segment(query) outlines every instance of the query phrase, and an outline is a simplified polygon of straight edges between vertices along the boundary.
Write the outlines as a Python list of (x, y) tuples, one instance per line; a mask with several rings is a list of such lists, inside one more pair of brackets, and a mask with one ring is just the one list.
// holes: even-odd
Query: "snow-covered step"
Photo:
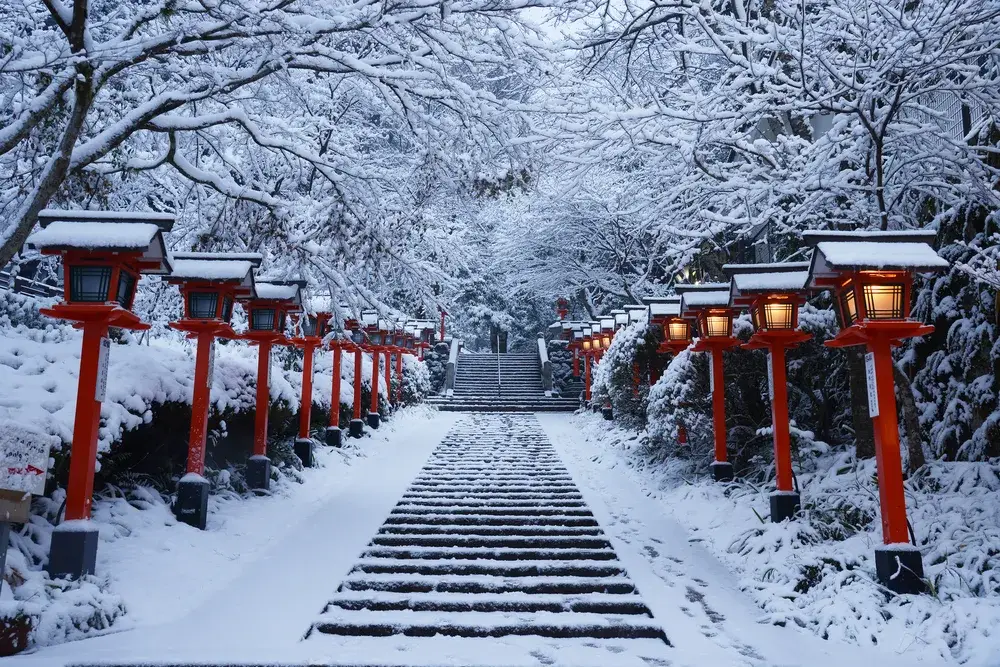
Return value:
[(434, 575), (439, 574), (466, 575), (486, 575), (506, 577), (536, 577), (545, 576), (606, 578), (624, 574), (624, 570), (619, 565), (605, 561), (585, 561), (579, 560), (561, 561), (555, 560), (543, 561), (502, 561), (480, 560), (457, 563), (453, 560), (444, 559), (438, 560), (401, 561), (394, 558), (363, 558), (352, 570), (351, 574), (359, 573), (368, 574)]
[(431, 591), (475, 594), (480, 593), (501, 593), (510, 592), (574, 594), (587, 593), (630, 593), (635, 591), (635, 586), (627, 579), (620, 577), (575, 577), (541, 576), (513, 578), (499, 576), (442, 574), (436, 575), (358, 574), (349, 575), (342, 585), (343, 590), (376, 590), (414, 593)]
[(588, 594), (572, 596), (524, 593), (482, 594), (474, 596), (451, 593), (408, 594), (377, 591), (344, 591), (331, 599), (327, 606), (350, 610), (403, 610), (449, 612), (493, 611), (520, 612), (548, 611), (555, 612), (580, 612), (643, 616), (650, 617), (650, 612), (637, 594)]
[(372, 544), (383, 546), (460, 546), (464, 547), (479, 546), (521, 548), (571, 548), (594, 549), (611, 548), (610, 544), (606, 539), (588, 536), (496, 536), (442, 535), (419, 534), (407, 535), (381, 535), (374, 538)]

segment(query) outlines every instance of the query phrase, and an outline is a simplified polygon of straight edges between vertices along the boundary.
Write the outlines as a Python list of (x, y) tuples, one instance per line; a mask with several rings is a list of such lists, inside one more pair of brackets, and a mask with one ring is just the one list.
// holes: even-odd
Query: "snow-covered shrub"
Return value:
[(647, 383), (640, 381), (636, 384), (635, 370), (646, 366), (651, 355), (655, 353), (658, 342), (653, 329), (644, 320), (632, 323), (616, 332), (611, 344), (602, 357), (594, 373), (592, 388), (592, 399), (601, 404), (610, 403), (616, 419), (626, 426), (637, 429), (644, 427), (647, 419), (646, 408), (648, 389)]
[(422, 401), (431, 391), (431, 380), (427, 363), (411, 355), (404, 355), (403, 359), (402, 398), (402, 405), (410, 405)]
[(561, 395), (566, 395), (575, 378), (572, 373), (573, 369), (573, 354), (568, 348), (568, 341), (555, 339), (547, 341), (547, 351), (551, 365), (553, 391)]
[(450, 352), (450, 344), (446, 342), (438, 342), (425, 351), (424, 360), (427, 367), (430, 383), (430, 390), (435, 393), (440, 393), (443, 391), (446, 379), (447, 364)]
[[(995, 321), (995, 294), (989, 287), (973, 280), (957, 267), (946, 274), (924, 281), (916, 300), (915, 315), (935, 325), (935, 333), (911, 342), (903, 363), (910, 372), (914, 371), (913, 386), (920, 413), (920, 423), (929, 437), (930, 451), (934, 456), (951, 460), (982, 460), (1000, 455), (1000, 327)], [(957, 223), (943, 227), (940, 233), (944, 244), (939, 253), (954, 265), (971, 262), (973, 251), (958, 242), (964, 229)], [(976, 230), (974, 242), (983, 238), (982, 221), (969, 220), (969, 224)]]
[[(708, 376), (708, 365), (706, 355), (685, 350), (672, 357), (660, 378), (648, 392), (647, 428), (651, 441), (665, 452), (683, 459), (690, 459), (698, 468), (706, 471), (713, 458), (713, 431)], [(679, 439), (682, 428), (686, 432), (687, 445), (680, 445)]]

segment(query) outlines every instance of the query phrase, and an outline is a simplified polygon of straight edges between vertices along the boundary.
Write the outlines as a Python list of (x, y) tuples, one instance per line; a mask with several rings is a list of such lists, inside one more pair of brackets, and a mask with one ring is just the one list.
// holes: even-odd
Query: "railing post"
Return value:
[(537, 344), (540, 361), (541, 379), (544, 392), (546, 397), (551, 397), (553, 394), (552, 369), (551, 362), (548, 356), (546, 342), (543, 336), (540, 334), (537, 340)]
[(449, 356), (446, 368), (445, 391), (445, 396), (452, 396), (454, 393), (454, 386), (456, 373), (457, 359), (461, 343), (458, 339), (452, 339)]

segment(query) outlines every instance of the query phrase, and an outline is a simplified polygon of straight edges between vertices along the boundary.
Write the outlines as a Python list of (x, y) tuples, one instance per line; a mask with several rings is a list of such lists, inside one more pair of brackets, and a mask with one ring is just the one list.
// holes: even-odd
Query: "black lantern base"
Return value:
[(208, 509), (208, 501), (210, 485), (209, 481), (200, 475), (188, 474), (181, 479), (177, 487), (177, 495), (173, 509), (175, 515), (178, 521), (202, 530), (206, 528)]
[(295, 454), (301, 461), (303, 466), (308, 468), (315, 466), (315, 460), (313, 447), (314, 443), (311, 438), (297, 438), (294, 442), (293, 449)]
[(590, 407), (593, 413), (599, 413), (601, 410), (601, 406), (595, 403), (592, 403)]
[(711, 464), (712, 472), (714, 481), (719, 482), (726, 482), (733, 481), (734, 477), (733, 467), (731, 463), (725, 462), (720, 462), (716, 461)]
[(921, 552), (911, 545), (902, 545), (888, 545), (875, 549), (875, 561), (877, 578), (882, 585), (898, 594), (919, 594), (927, 591), (927, 586), (923, 578), (924, 574)]
[(268, 491), (270, 486), (271, 476), (271, 462), (268, 457), (260, 455), (250, 457), (248, 461), (245, 475), (247, 484), (249, 488), (255, 490)]
[(613, 419), (613, 408), (610, 406), (606, 406), (601, 409), (602, 415), (604, 419), (609, 421)]
[(800, 496), (797, 492), (779, 491), (775, 491), (770, 494), (770, 515), (772, 523), (779, 523), (796, 515), (800, 509)]
[(361, 438), (364, 433), (364, 421), (360, 419), (352, 419), (349, 424), (348, 436), (354, 438)]
[(86, 521), (70, 521), (56, 527), (52, 534), (47, 570), (52, 578), (65, 577), (76, 579), (86, 575), (93, 575), (96, 570), (96, 558), (99, 539), (98, 528)]
[(378, 429), (380, 425), (381, 421), (381, 417), (379, 413), (368, 412), (367, 417), (367, 422), (369, 427), (373, 429)]
[(343, 436), (343, 431), (338, 427), (327, 427), (325, 435), (325, 441), (327, 446), (340, 448), (342, 446)]

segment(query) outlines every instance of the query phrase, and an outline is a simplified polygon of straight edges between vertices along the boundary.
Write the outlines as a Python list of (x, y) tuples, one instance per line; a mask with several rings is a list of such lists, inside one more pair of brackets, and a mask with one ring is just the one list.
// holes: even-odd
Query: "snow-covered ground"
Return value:
[[(729, 581), (759, 605), (747, 615), (767, 625), (757, 625), (751, 635), (761, 637), (773, 625), (802, 626), (802, 630), (836, 642), (871, 647), (917, 664), (921, 659), (983, 667), (1000, 664), (1000, 599), (995, 578), (996, 559), (1000, 551), (1000, 512), (995, 495), (1000, 488), (994, 467), (988, 464), (932, 463), (918, 488), (908, 488), (909, 515), (918, 536), (926, 536), (925, 568), (934, 586), (934, 595), (891, 596), (875, 583), (872, 549), (880, 542), (876, 513), (878, 504), (873, 460), (855, 464), (845, 455), (822, 455), (816, 470), (798, 475), (809, 519), (773, 525), (768, 519), (768, 490), (741, 483), (727, 487), (691, 473), (686, 462), (666, 460), (648, 451), (645, 435), (620, 429), (593, 414), (574, 416), (575, 446), (566, 450), (584, 456), (599, 486), (609, 486), (612, 479), (622, 478), (686, 532), (704, 558), (719, 559), (732, 574)], [(838, 526), (854, 521), (867, 527), (848, 531)], [(616, 509), (623, 522), (634, 523), (635, 517)], [(648, 543), (642, 547), (662, 552), (661, 546)]]

